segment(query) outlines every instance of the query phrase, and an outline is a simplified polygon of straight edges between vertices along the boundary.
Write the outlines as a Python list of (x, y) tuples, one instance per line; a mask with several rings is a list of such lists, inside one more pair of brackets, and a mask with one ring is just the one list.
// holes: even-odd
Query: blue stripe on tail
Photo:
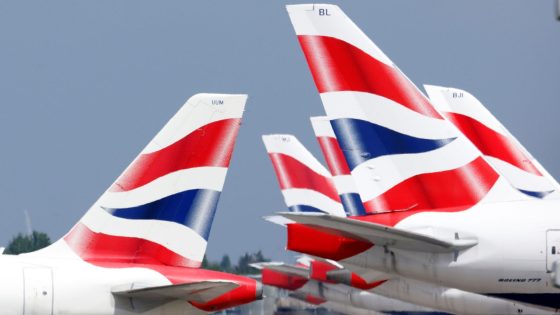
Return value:
[(326, 212), (319, 209), (318, 208), (306, 205), (293, 205), (295, 206), (290, 206), (289, 209), (290, 212), (305, 212), (322, 213), (326, 213)]
[(545, 197), (551, 193), (555, 191), (554, 190), (546, 191), (531, 191), (519, 189), (517, 189), (521, 192), (532, 197), (538, 198), (542, 198), (541, 199)]
[(215, 213), (220, 193), (219, 191), (200, 189), (196, 189), (177, 193), (143, 205), (127, 208), (116, 209), (106, 208), (104, 209), (116, 217), (135, 220), (159, 220), (173, 222), (187, 226), (196, 232), (205, 239), (208, 240), (208, 238)]
[(398, 154), (422, 153), (434, 150), (445, 146), (457, 138), (440, 139), (438, 140), (418, 138), (397, 132), (388, 128), (363, 120), (347, 118), (343, 118), (330, 121), (341, 148), (352, 171), (357, 166), (366, 161), (380, 156)]
[(359, 216), (366, 215), (366, 212), (359, 194), (355, 193), (346, 193), (340, 195), (341, 202), (345, 211), (348, 216)]

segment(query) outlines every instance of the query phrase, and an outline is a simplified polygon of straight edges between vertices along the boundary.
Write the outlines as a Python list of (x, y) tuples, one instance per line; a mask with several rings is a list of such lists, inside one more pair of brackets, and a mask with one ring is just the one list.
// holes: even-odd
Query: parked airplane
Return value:
[[(408, 302), (433, 309), (423, 311), (433, 313), (435, 308), (440, 311), (458, 314), (550, 314), (555, 313), (513, 302), (415, 280), (381, 274), (376, 281), (367, 282), (357, 274), (328, 261), (308, 260), (308, 278), (315, 280), (304, 287), (301, 291), (327, 300), (378, 311), (392, 311), (388, 307), (400, 312), (410, 311), (421, 312), (413, 309)], [(353, 183), (343, 155), (327, 117), (314, 117), (310, 120), (330, 171), (326, 176), (313, 171), (320, 166), (324, 169), (319, 161), (292, 135), (278, 135), (262, 136), (284, 195), (288, 190), (283, 182), (298, 182), (300, 186), (311, 192), (305, 201), (312, 204), (314, 199), (334, 188), (340, 196), (340, 202), (348, 213), (360, 207), (361, 199), (344, 197), (357, 195), (357, 190)], [(289, 270), (290, 266), (273, 264), (269, 268), (278, 271)], [(383, 297), (404, 301), (408, 303), (387, 303)], [(292, 163), (281, 163), (286, 160), (292, 160)], [(326, 212), (316, 208), (316, 212)], [(288, 248), (295, 245), (289, 243)], [(282, 158), (276, 157), (283, 154)], [(297, 168), (291, 167), (298, 164)]]
[(429, 101), (376, 45), (336, 6), (319, 4), (288, 6), (289, 15), (309, 65), (325, 109), (365, 206), (368, 215), (345, 218), (326, 214), (284, 213), (286, 218), (314, 228), (298, 234), (288, 229), (289, 244), (299, 242), (309, 248), (326, 246), (312, 242), (328, 234), (338, 237), (339, 241), (317, 250), (331, 253), (322, 257), (333, 259), (352, 270), (382, 272), (487, 295), (553, 308), (560, 308), (560, 291), (551, 277), (557, 259), (560, 236), (560, 213), (555, 210), (560, 204), (558, 200), (531, 196), (516, 189), (489, 163), (475, 145), (444, 118)]
[(261, 286), (253, 279), (230, 274), (200, 269), (217, 204), (225, 179), (246, 102), (246, 95), (198, 94), (191, 97), (130, 165), (66, 235), (49, 247), (32, 253), (15, 256), (0, 255), (0, 305), (3, 314), (162, 314), (201, 314), (227, 308), (252, 301), (261, 297)]

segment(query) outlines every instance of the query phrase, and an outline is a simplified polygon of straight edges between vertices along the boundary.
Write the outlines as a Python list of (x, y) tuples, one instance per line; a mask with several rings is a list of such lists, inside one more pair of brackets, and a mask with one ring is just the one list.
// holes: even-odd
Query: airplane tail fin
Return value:
[(520, 196), (507, 190), (496, 171), (484, 160), (476, 147), (438, 113), (426, 97), (372, 41), (336, 5), (312, 4), (287, 6), (287, 10), (308, 63), (327, 115), (359, 191), (367, 213), (427, 211), (459, 211), (473, 206), (484, 200), (510, 200)]
[(293, 212), (314, 212), (327, 213), (339, 216), (344, 216), (344, 212), (331, 175), (327, 169), (301, 144), (297, 138), (292, 135), (266, 135), (262, 137), (269, 156), (272, 162), (287, 207)]
[(542, 166), (521, 144), (492, 114), (480, 101), (467, 91), (453, 88), (425, 85), (425, 89), (435, 107), (467, 137), (481, 152), (489, 163), (517, 189), (527, 195), (538, 198), (550, 198), (558, 195), (558, 184)]
[(191, 97), (151, 141), (63, 239), (56, 243), (54, 249), (69, 248), (82, 259), (92, 263), (125, 263), (156, 264), (187, 267), (199, 267), (205, 253), (207, 242), (219, 197), (223, 187), (247, 97), (246, 95), (208, 94), (198, 94)]

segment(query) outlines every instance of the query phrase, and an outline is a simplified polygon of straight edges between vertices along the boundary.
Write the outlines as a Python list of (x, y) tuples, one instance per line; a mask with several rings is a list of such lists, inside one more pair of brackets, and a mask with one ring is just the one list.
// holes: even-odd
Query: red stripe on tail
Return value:
[(500, 176), (480, 157), (478, 158), (469, 163), (456, 169), (433, 173), (422, 174), (411, 177), (393, 187), (381, 195), (364, 203), (367, 211), (372, 213), (402, 210), (438, 211), (442, 209), (463, 209), (477, 204), (488, 193)]
[(64, 238), (66, 242), (73, 251), (84, 260), (93, 264), (107, 263), (130, 264), (163, 265), (181, 267), (187, 267), (198, 268), (202, 262), (188, 259), (174, 252), (159, 244), (144, 239), (132, 237), (117, 236), (94, 232), (82, 223), (78, 223)]
[(145, 185), (156, 179), (168, 174), (179, 170), (197, 167), (211, 166), (218, 167), (228, 167), (239, 128), (241, 119), (235, 118), (213, 122), (202, 127), (185, 136), (184, 138), (158, 151), (140, 155), (120, 178), (116, 182), (109, 190), (117, 192), (122, 191), (128, 191)]
[(426, 116), (440, 119), (442, 118), (425, 97), (418, 90), (397, 68), (384, 64), (360, 49), (344, 41), (332, 37), (308, 35), (299, 35), (298, 38), (309, 65), (317, 87), (320, 93), (343, 91), (354, 91), (372, 93), (392, 100), (410, 109)]
[(317, 173), (304, 164), (290, 156), (279, 153), (270, 153), (269, 155), (271, 159), (279, 181), (280, 186), (282, 190), (292, 188), (309, 189), (319, 192), (335, 201), (340, 202), (340, 199), (337, 193), (332, 180), (322, 175)]
[(338, 143), (337, 139), (330, 137), (325, 136), (316, 137), (320, 145), (322, 151), (325, 158), (330, 171), (333, 176), (350, 175), (350, 170), (346, 162), (343, 152)]
[(520, 169), (538, 176), (543, 176), (530, 160), (530, 158), (523, 153), (516, 143), (515, 143), (507, 137), (497, 132), (476, 120), (470, 117), (461, 114), (453, 113), (445, 113), (444, 115), (484, 154), (501, 160), (515, 166)]

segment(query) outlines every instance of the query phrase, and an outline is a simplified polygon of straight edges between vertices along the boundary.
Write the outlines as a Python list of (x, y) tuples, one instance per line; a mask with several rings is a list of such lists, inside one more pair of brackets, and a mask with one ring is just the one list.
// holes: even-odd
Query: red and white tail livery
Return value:
[(246, 96), (239, 96), (199, 94), (192, 97), (155, 137), (90, 209), (80, 221), (64, 238), (64, 242), (77, 254), (87, 261), (104, 263), (119, 262), (157, 264), (185, 267), (199, 267), (205, 254), (208, 237), (219, 197), (223, 187), (244, 108)]
[(505, 200), (522, 198), (499, 182), (499, 175), (482, 157), (477, 148), (442, 117), (429, 101), (365, 34), (335, 5), (297, 5), (288, 7), (289, 14), (332, 126), (368, 213), (399, 212), (404, 216), (420, 211), (457, 211), (466, 209), (485, 199)]
[(331, 175), (329, 171), (301, 144), (297, 138), (291, 135), (264, 135), (263, 139), (266, 149), (271, 160), (286, 204), (291, 212), (308, 212), (327, 213), (338, 216), (345, 216), (339, 196)]
[(210, 312), (249, 302), (260, 297), (261, 289), (254, 279), (199, 269), (206, 250), (207, 242), (220, 193), (223, 187), (247, 98), (246, 95), (198, 94), (190, 98), (131, 164), (93, 205), (68, 234), (54, 244), (40, 251), (17, 256), (0, 256), (0, 271), (3, 281), (11, 289), (0, 295), (0, 304), (4, 312), (13, 314), (55, 314), (168, 314), (172, 313), (195, 314)]
[(537, 198), (549, 198), (558, 197), (558, 184), (539, 163), (495, 117), (486, 109), (482, 103), (471, 94), (464, 90), (428, 85), (424, 86), (433, 104), (447, 120), (453, 123), (482, 153), (487, 161), (517, 189), (530, 196)]

